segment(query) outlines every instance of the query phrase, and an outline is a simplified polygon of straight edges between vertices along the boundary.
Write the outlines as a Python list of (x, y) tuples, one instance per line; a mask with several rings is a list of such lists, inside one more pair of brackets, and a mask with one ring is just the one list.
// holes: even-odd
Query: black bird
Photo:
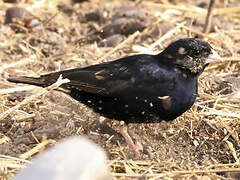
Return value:
[[(45, 87), (55, 83), (61, 74), (64, 78), (68, 78), (70, 82), (61, 86), (63, 88), (69, 90), (70, 96), (92, 108), (97, 112), (108, 118), (124, 121), (126, 124), (131, 123), (138, 123), (159, 122), (163, 120), (169, 121), (175, 119), (190, 108), (196, 99), (198, 78), (208, 64), (212, 62), (220, 61), (221, 57), (216, 53), (208, 43), (202, 40), (193, 38), (183, 38), (172, 43), (163, 51), (156, 55), (141, 54), (137, 55), (129, 56), (113, 61), (90, 66), (83, 68), (72, 69), (43, 75), (37, 78), (31, 77), (10, 77), (8, 81), (19, 83), (25, 83)], [(131, 137), (128, 133), (127, 128), (123, 126), (120, 131), (123, 135), (127, 142), (136, 153), (138, 152), (137, 148), (133, 142)]]

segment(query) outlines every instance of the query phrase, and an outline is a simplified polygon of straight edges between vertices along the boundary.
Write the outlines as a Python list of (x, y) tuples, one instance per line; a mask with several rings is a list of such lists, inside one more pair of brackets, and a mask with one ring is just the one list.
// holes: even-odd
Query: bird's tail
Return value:
[(31, 77), (19, 76), (21, 77), (9, 77), (7, 80), (10, 82), (21, 83), (34, 85), (44, 87), (46, 87), (54, 83), (54, 82), (47, 81), (46, 78), (41, 77), (37, 78)]

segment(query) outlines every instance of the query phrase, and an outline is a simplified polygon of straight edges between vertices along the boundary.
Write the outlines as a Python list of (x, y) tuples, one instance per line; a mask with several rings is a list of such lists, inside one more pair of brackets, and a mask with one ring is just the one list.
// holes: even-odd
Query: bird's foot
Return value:
[[(140, 156), (141, 152), (143, 152), (143, 147), (140, 142), (139, 142), (133, 137), (132, 133), (129, 133), (127, 125), (124, 123), (123, 123), (120, 128), (120, 132), (125, 139), (126, 142), (132, 150), (136, 156)], [(134, 142), (135, 139), (135, 144)]]

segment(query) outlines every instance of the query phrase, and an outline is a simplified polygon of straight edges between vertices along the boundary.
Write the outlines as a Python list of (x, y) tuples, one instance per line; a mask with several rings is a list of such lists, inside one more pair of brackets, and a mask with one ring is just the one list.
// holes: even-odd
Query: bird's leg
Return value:
[(121, 122), (120, 132), (125, 139), (126, 142), (133, 151), (136, 156), (138, 156), (141, 154), (139, 153), (143, 151), (143, 148), (140, 142), (136, 141), (136, 143), (134, 143), (134, 142), (133, 138), (134, 140), (132, 133), (129, 132), (128, 129), (127, 125), (122, 121)]

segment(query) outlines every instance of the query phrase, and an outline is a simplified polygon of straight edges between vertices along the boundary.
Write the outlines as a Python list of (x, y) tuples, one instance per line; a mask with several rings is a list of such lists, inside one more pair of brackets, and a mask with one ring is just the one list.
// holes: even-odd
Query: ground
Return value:
[[(16, 5), (8, 1), (0, 3), (0, 148), (0, 164), (3, 168), (0, 172), (0, 179), (10, 179), (16, 172), (27, 164), (38, 155), (64, 138), (75, 135), (85, 135), (103, 148), (108, 153), (110, 170), (115, 179), (231, 179), (239, 179), (240, 165), (239, 166), (240, 146), (239, 136), (240, 128), (240, 95), (239, 90), (240, 54), (240, 4), (237, 0), (217, 2), (213, 10), (213, 20), (208, 33), (202, 33), (209, 1), (205, 0), (187, 1), (162, 0), (156, 1), (135, 1), (125, 0), (121, 1), (93, 0), (76, 3), (58, 0), (52, 1), (23, 1), (19, 1), (18, 6), (24, 8), (31, 13), (27, 13), (21, 8), (5, 14), (7, 9)], [(129, 128), (144, 147), (143, 153), (138, 157), (133, 154), (122, 137), (119, 133), (119, 122), (115, 120), (110, 120), (100, 116), (84, 105), (72, 99), (63, 92), (7, 82), (6, 77), (20, 75), (36, 76), (46, 73), (76, 67), (82, 67), (119, 58), (124, 56), (141, 53), (157, 53), (161, 51), (172, 41), (184, 37), (199, 37), (209, 42), (212, 46), (224, 59), (223, 63), (209, 66), (199, 79), (199, 94), (194, 106), (180, 117), (171, 122), (163, 122), (152, 124), (130, 124)], [(32, 90), (23, 91), (25, 87)]]

